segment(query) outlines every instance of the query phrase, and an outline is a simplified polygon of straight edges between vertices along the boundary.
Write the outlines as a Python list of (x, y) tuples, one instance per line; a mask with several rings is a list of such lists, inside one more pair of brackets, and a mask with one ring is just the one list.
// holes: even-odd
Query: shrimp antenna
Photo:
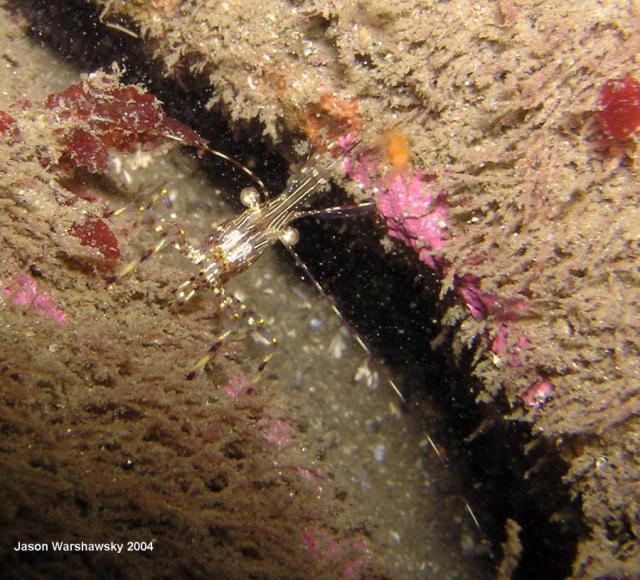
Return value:
[(264, 183), (257, 174), (256, 174), (243, 163), (221, 151), (212, 148), (207, 145), (196, 145), (188, 143), (183, 139), (178, 137), (173, 137), (173, 139), (179, 142), (186, 147), (191, 147), (203, 152), (219, 158), (223, 160), (243, 172), (256, 185), (259, 192), (265, 201), (270, 198), (268, 189)]
[(246, 165), (232, 157), (218, 150), (205, 146), (201, 146), (200, 149), (205, 152), (213, 156), (220, 158), (240, 170), (252, 180), (265, 200), (269, 198), (269, 192), (263, 181), (250, 169)]

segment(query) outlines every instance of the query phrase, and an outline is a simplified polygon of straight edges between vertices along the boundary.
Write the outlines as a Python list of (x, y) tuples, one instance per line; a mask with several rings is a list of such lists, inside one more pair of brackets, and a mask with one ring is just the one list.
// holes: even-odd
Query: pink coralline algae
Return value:
[(441, 273), (446, 265), (444, 260), (438, 253), (445, 245), (447, 237), (448, 204), (446, 200), (446, 192), (438, 191), (434, 176), (427, 176), (422, 172), (412, 170), (409, 163), (410, 153), (404, 137), (395, 131), (387, 135), (387, 155), (391, 168), (381, 163), (379, 150), (371, 149), (352, 153), (359, 140), (355, 133), (349, 132), (338, 139), (338, 145), (343, 157), (343, 166), (345, 174), (365, 189), (371, 189), (376, 192), (375, 201), (379, 213), (385, 220), (389, 235), (415, 250), (421, 260), (437, 273)]
[(345, 156), (343, 160), (343, 167), (345, 174), (365, 189), (372, 188), (377, 181), (378, 173), (378, 169), (376, 160), (370, 152), (365, 152), (353, 157), (349, 152), (357, 143), (357, 139), (354, 133), (349, 133), (338, 140), (339, 146)]
[(66, 323), (64, 312), (58, 308), (54, 301), (45, 294), (38, 291), (37, 281), (27, 274), (23, 274), (15, 277), (12, 282), (3, 285), (1, 292), (12, 304), (22, 306), (32, 310), (49, 318), (60, 324)]
[(436, 193), (433, 181), (427, 182), (422, 174), (418, 172), (408, 177), (399, 173), (392, 176), (389, 185), (382, 188), (376, 199), (378, 210), (385, 219), (390, 236), (403, 242), (417, 251), (421, 260), (438, 272), (441, 266), (440, 260), (433, 254), (444, 246), (446, 234), (447, 206), (445, 193)]
[(385, 173), (381, 167), (375, 151), (367, 150), (354, 154), (349, 153), (358, 142), (357, 137), (351, 132), (338, 139), (338, 144), (344, 155), (343, 167), (347, 175), (365, 189), (374, 189), (377, 193), (375, 200), (379, 214), (385, 219), (389, 235), (416, 250), (421, 260), (437, 272), (441, 272), (443, 261), (436, 253), (445, 245), (447, 230), (447, 211), (446, 192), (438, 192), (433, 177), (418, 171), (411, 171), (406, 160)]

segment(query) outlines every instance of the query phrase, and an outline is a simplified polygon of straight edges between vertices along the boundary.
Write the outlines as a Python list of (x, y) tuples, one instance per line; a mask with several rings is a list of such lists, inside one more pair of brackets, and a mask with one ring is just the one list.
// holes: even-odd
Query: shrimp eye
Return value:
[(292, 226), (288, 226), (280, 235), (279, 239), (286, 247), (291, 247), (297, 244), (300, 238), (298, 230)]
[(240, 193), (240, 200), (243, 205), (248, 208), (253, 208), (257, 207), (260, 203), (260, 196), (257, 190), (251, 187), (248, 187), (243, 189)]

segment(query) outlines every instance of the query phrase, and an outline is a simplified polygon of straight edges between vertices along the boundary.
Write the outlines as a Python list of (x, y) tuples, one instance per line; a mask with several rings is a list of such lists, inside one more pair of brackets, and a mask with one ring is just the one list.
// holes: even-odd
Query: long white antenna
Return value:
[[(321, 295), (326, 299), (335, 314), (345, 326), (356, 342), (357, 342), (369, 359), (375, 360), (374, 355), (342, 313), (332, 296), (327, 292), (324, 289), (317, 279), (313, 275), (307, 266), (294, 249), (290, 246), (283, 244), (293, 257), (297, 265), (304, 273), (313, 284)], [(387, 380), (396, 394), (400, 399), (405, 406), (407, 401), (391, 377), (387, 377)]]

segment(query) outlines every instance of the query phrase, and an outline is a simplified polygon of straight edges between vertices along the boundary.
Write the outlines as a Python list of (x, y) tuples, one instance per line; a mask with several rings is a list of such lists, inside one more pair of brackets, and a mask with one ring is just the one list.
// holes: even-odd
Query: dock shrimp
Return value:
[[(253, 265), (271, 245), (279, 242), (291, 250), (299, 239), (299, 233), (291, 223), (303, 217), (327, 214), (347, 214), (367, 211), (373, 207), (372, 202), (312, 210), (305, 210), (307, 202), (330, 185), (327, 174), (312, 158), (295, 175), (286, 189), (276, 197), (271, 197), (265, 185), (252, 171), (236, 160), (214, 149), (205, 148), (206, 152), (221, 158), (243, 171), (252, 179), (257, 187), (246, 187), (240, 193), (240, 201), (245, 208), (243, 212), (216, 225), (200, 247), (195, 247), (188, 239), (185, 231), (179, 228), (167, 233), (155, 246), (143, 252), (139, 258), (128, 263), (117, 273), (107, 279), (107, 284), (112, 285), (135, 270), (144, 262), (164, 249), (173, 246), (199, 270), (178, 286), (175, 291), (176, 306), (183, 306), (202, 290), (211, 290), (219, 302), (220, 308), (230, 313), (233, 318), (244, 323), (275, 348), (278, 339), (265, 336), (264, 320), (224, 288), (227, 282)], [(216, 339), (187, 375), (188, 380), (194, 379), (221, 348), (231, 331), (227, 330)], [(137, 209), (142, 213), (170, 194), (166, 188), (161, 188), (146, 205)], [(294, 252), (294, 259), (316, 286), (321, 287)], [(263, 358), (259, 366), (260, 372), (271, 358), (270, 354)], [(125, 207), (111, 213), (110, 216), (119, 216), (129, 208)], [(330, 301), (334, 311), (344, 320), (334, 303)], [(358, 336), (358, 341), (369, 355), (368, 350)]]

